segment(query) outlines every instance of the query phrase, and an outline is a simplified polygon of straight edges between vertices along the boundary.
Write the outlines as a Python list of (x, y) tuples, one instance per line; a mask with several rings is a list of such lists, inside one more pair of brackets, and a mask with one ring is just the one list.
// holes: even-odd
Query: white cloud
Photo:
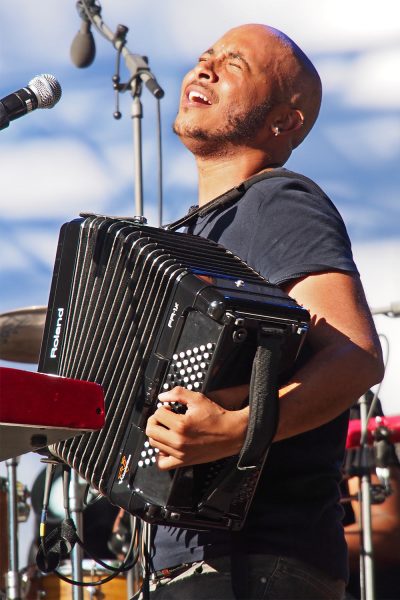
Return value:
[(353, 59), (343, 55), (319, 59), (317, 66), (322, 78), (325, 92), (336, 93), (345, 105), (352, 107), (356, 106), (365, 109), (393, 109), (399, 112), (400, 100), (400, 80), (395, 74), (400, 70), (400, 45), (389, 48), (384, 47), (363, 52)]
[[(138, 0), (133, 3), (122, 0), (102, 0), (102, 18), (113, 32), (119, 22), (129, 27), (128, 48), (133, 52), (173, 61), (177, 52), (182, 52), (189, 58), (217, 39), (227, 28), (247, 22), (263, 22), (281, 29), (290, 35), (309, 52), (345, 51), (371, 48), (398, 37), (398, 0), (381, 0), (378, 6), (373, 0), (303, 0), (299, 5), (290, 0), (248, 0), (244, 3), (230, 0), (202, 0), (201, 4), (176, 0), (161, 2), (157, 0)], [(0, 7), (0, 17), (2, 25), (3, 56), (13, 57), (16, 61), (25, 60), (28, 53), (31, 61), (41, 61), (52, 66), (58, 61), (65, 65), (70, 61), (69, 54), (71, 42), (80, 25), (80, 20), (72, 0), (41, 0), (40, 8), (29, 0), (14, 0), (12, 4), (4, 3)], [(95, 33), (97, 56), (111, 55), (111, 44)]]
[[(194, 56), (216, 40), (228, 28), (248, 22), (259, 22), (268, 24), (284, 31), (308, 52), (318, 53), (329, 51), (349, 51), (374, 47), (384, 41), (398, 37), (398, 24), (394, 16), (398, 10), (398, 0), (382, 0), (378, 6), (371, 0), (303, 0), (295, 5), (292, 0), (248, 0), (244, 3), (227, 0), (203, 0), (201, 5), (173, 0), (159, 4), (154, 0), (147, 2), (145, 10), (143, 3), (137, 12), (136, 22), (143, 20), (144, 12), (151, 11), (157, 5), (158, 27), (159, 39), (168, 44), (162, 48), (173, 48), (189, 57)], [(120, 8), (116, 1), (113, 5), (117, 14)], [(149, 27), (156, 27), (155, 23), (150, 23)], [(132, 13), (132, 23), (136, 16)]]
[[(399, 115), (400, 105), (400, 78), (396, 75), (400, 70), (400, 43), (395, 48), (383, 48), (372, 52), (368, 52), (363, 55), (353, 64), (352, 75), (352, 85), (348, 86), (347, 98), (349, 105), (358, 106), (368, 108), (375, 108), (379, 107), (391, 109), (395, 109)], [(397, 133), (400, 134), (400, 127)]]
[(43, 226), (38, 228), (32, 228), (28, 226), (24, 226), (13, 230), (12, 235), (6, 240), (0, 241), (0, 253), (1, 257), (0, 270), (4, 277), (10, 273), (17, 278), (23, 278), (26, 271), (34, 272), (37, 264), (40, 264), (52, 272), (57, 249), (57, 244), (59, 229), (57, 227), (52, 230)]
[(18, 248), (11, 244), (9, 239), (0, 239), (0, 271), (15, 272), (22, 270), (26, 268), (26, 256), (19, 247)]
[(173, 189), (175, 187), (185, 187), (192, 188), (197, 185), (197, 173), (194, 160), (191, 154), (184, 150), (182, 152), (178, 151), (174, 155), (174, 156), (170, 162), (170, 167), (165, 176), (165, 182), (166, 186)]
[[(400, 252), (400, 240), (388, 240), (384, 242), (353, 244), (353, 252), (363, 283), (368, 303), (372, 310), (388, 306), (393, 302), (400, 301), (400, 272), (398, 267)], [(400, 381), (398, 358), (400, 354), (400, 318), (392, 318), (384, 316), (375, 316), (374, 319), (378, 333), (386, 336), (389, 346), (389, 360), (381, 392), (381, 397), (385, 412), (389, 414), (400, 414), (400, 405), (398, 393)], [(382, 340), (383, 348), (386, 354), (386, 341)]]
[(398, 117), (386, 116), (359, 118), (356, 122), (336, 123), (326, 127), (325, 132), (331, 144), (341, 153), (343, 157), (355, 164), (373, 164), (377, 165), (386, 161), (396, 155), (400, 150), (400, 114)]
[(14, 239), (15, 243), (22, 252), (26, 258), (26, 264), (29, 265), (32, 259), (48, 267), (53, 270), (57, 247), (58, 236), (55, 232), (51, 232), (43, 226), (38, 228), (21, 227), (16, 229), (14, 233)]
[(79, 210), (94, 210), (100, 211), (111, 192), (118, 188), (118, 181), (112, 179), (111, 175), (104, 167), (95, 153), (76, 140), (60, 138), (46, 140), (41, 138), (27, 141), (23, 144), (8, 144), (6, 148), (0, 149), (0, 159), (2, 166), (2, 176), (0, 186), (2, 201), (2, 218), (19, 218), (37, 220), (42, 218), (61, 217)]

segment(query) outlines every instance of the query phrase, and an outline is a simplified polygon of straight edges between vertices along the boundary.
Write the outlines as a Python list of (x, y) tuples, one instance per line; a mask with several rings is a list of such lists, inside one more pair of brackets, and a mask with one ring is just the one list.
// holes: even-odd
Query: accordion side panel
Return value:
[[(79, 368), (78, 357), (85, 357), (90, 349), (90, 339), (87, 334), (87, 326), (92, 309), (94, 292), (98, 293), (99, 279), (99, 263), (98, 258), (94, 259), (96, 252), (96, 245), (98, 241), (98, 230), (96, 226), (101, 229), (103, 222), (97, 224), (93, 222), (82, 228), (81, 245), (83, 249), (81, 262), (77, 262), (76, 271), (79, 275), (73, 283), (71, 291), (71, 303), (78, 308), (75, 312), (75, 318), (69, 322), (68, 329), (66, 335), (68, 342), (64, 349), (60, 370), (60, 374), (79, 379), (89, 380)], [(70, 457), (81, 441), (80, 436), (66, 441), (57, 448), (63, 459), (69, 463)], [(92, 439), (91, 434), (83, 435), (87, 444)], [(85, 235), (85, 230), (89, 231), (91, 235)], [(75, 467), (76, 461), (70, 465)]]

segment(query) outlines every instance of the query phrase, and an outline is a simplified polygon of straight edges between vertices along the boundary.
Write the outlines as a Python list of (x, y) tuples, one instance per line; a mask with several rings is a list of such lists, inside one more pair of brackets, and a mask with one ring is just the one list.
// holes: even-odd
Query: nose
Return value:
[(215, 62), (210, 58), (208, 59), (199, 61), (194, 70), (195, 73), (198, 79), (204, 79), (208, 81), (214, 82), (218, 81), (218, 76), (215, 69)]

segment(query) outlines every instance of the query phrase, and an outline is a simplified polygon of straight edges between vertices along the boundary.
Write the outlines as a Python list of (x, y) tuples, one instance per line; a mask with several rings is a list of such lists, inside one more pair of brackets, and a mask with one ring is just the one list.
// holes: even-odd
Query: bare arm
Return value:
[(276, 439), (283, 439), (321, 425), (333, 419), (355, 403), (363, 393), (383, 378), (383, 366), (380, 345), (359, 277), (334, 271), (310, 276), (287, 286), (285, 290), (310, 311), (312, 322), (308, 336), (308, 340), (314, 353), (312, 359), (298, 372), (289, 384), (280, 390), (280, 419)]
[[(380, 346), (359, 278), (351, 275), (335, 272), (309, 276), (293, 283), (284, 289), (311, 312), (312, 320), (308, 338), (314, 353), (312, 358), (280, 392), (280, 417), (275, 441), (284, 439), (317, 427), (333, 419), (353, 404), (368, 389), (382, 378), (383, 370)], [(162, 453), (158, 466), (164, 469), (210, 461), (237, 453), (241, 449), (247, 429), (248, 408), (234, 411), (222, 407), (201, 394), (187, 391), (183, 388), (176, 388), (159, 396), (162, 401), (178, 401), (187, 405), (187, 412), (183, 415), (176, 415), (166, 408), (159, 408), (148, 422), (147, 433), (153, 446), (158, 447)]]

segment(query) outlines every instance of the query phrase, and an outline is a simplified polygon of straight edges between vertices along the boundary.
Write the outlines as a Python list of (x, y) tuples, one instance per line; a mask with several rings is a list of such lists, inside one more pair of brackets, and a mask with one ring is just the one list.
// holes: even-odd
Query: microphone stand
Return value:
[(371, 506), (372, 502), (371, 491), (371, 477), (368, 456), (369, 451), (367, 430), (368, 420), (367, 421), (368, 411), (367, 398), (365, 394), (359, 401), (360, 409), (361, 431), (362, 432), (360, 445), (361, 455), (361, 467), (359, 499), (360, 503), (361, 525), (360, 572), (360, 582), (361, 600), (375, 600), (375, 587), (373, 557), (372, 529)]
[[(86, 13), (90, 20), (104, 37), (111, 42), (118, 52), (118, 59), (120, 54), (124, 57), (126, 66), (130, 74), (130, 78), (127, 84), (120, 84), (118, 74), (113, 77), (114, 89), (118, 92), (130, 89), (133, 100), (131, 114), (133, 121), (134, 151), (135, 160), (134, 164), (135, 176), (135, 202), (136, 216), (143, 216), (143, 195), (142, 172), (142, 142), (141, 121), (143, 114), (140, 98), (143, 82), (152, 94), (159, 100), (164, 96), (164, 92), (149, 69), (147, 58), (130, 52), (126, 45), (126, 35), (129, 29), (122, 25), (118, 26), (115, 34), (103, 21), (100, 14), (100, 6), (87, 3), (83, 0), (82, 3)], [(119, 119), (121, 114), (117, 110), (113, 115)]]

